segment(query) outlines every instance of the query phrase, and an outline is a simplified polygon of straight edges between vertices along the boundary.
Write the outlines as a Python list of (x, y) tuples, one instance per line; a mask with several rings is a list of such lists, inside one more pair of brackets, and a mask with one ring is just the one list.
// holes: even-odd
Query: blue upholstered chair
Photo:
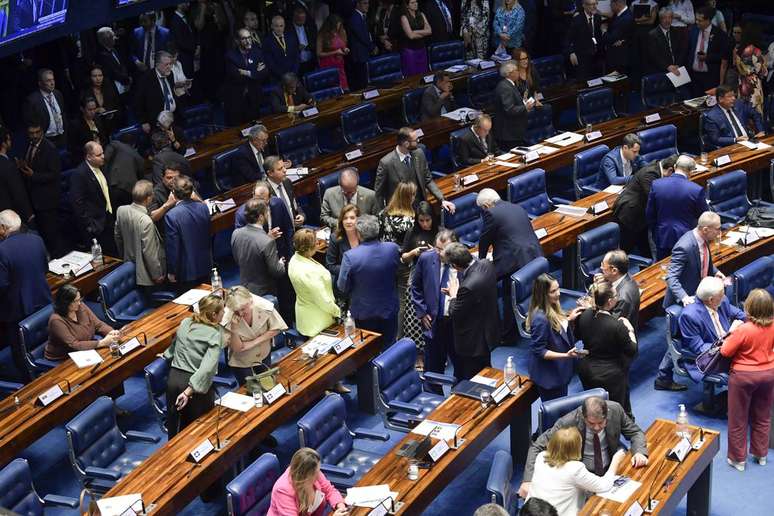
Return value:
[(326, 175), (319, 178), (317, 183), (317, 187), (320, 203), (322, 203), (322, 200), (327, 189), (337, 186), (339, 178), (340, 172), (341, 171), (337, 171)]
[(241, 179), (237, 179), (234, 174), (232, 168), (232, 157), (239, 152), (239, 148), (235, 147), (214, 156), (212, 162), (212, 172), (216, 187), (219, 191), (224, 192), (242, 184)]
[(339, 394), (330, 394), (320, 401), (297, 422), (300, 446), (314, 448), (322, 458), (321, 470), (332, 484), (341, 490), (354, 486), (362, 476), (374, 466), (382, 457), (374, 453), (354, 448), (355, 438), (363, 438), (384, 441), (389, 440), (389, 434), (361, 428), (350, 431), (346, 423), (346, 407), (344, 399)]
[(222, 129), (221, 127), (214, 125), (214, 117), (212, 105), (208, 103), (202, 103), (184, 109), (182, 113), (182, 121), (185, 125), (184, 132), (185, 138), (190, 142), (196, 142), (201, 140), (217, 131)]
[(566, 80), (566, 74), (564, 64), (565, 57), (561, 55), (552, 55), (548, 56), (532, 59), (532, 65), (537, 71), (540, 77), (542, 87), (550, 87), (564, 84)]
[(758, 288), (769, 289), (774, 283), (774, 258), (767, 256), (763, 256), (748, 264), (736, 271), (733, 275), (735, 279), (735, 303), (741, 307), (748, 295), (753, 289)]
[(637, 135), (641, 141), (640, 155), (646, 163), (666, 158), (674, 154), (679, 154), (677, 147), (677, 130), (675, 125), (668, 124), (662, 126), (646, 129), (638, 132)]
[(472, 107), (480, 110), (491, 106), (494, 96), (494, 90), (500, 79), (499, 72), (496, 68), (472, 74), (468, 77), (467, 84), (467, 91), (470, 101)]
[(413, 426), (412, 422), (422, 420), (444, 400), (444, 396), (425, 391), (424, 386), (428, 383), (439, 385), (453, 385), (457, 380), (453, 377), (427, 371), (420, 375), (415, 368), (417, 353), (415, 343), (410, 339), (403, 337), (372, 360), (374, 403), (383, 420), (385, 427), (399, 431), (407, 431)]
[(429, 69), (432, 71), (442, 70), (448, 67), (465, 63), (465, 54), (463, 41), (459, 40), (452, 40), (428, 45), (428, 59)]
[(577, 98), (577, 112), (578, 122), (581, 127), (585, 127), (588, 124), (595, 124), (614, 119), (617, 115), (614, 104), (614, 94), (612, 89), (608, 88), (596, 88), (589, 90), (579, 92)]
[(340, 82), (338, 69), (334, 67), (324, 68), (307, 73), (303, 76), (303, 80), (305, 87), (309, 93), (317, 102), (330, 98), (342, 95), (343, 91)]
[(456, 207), (454, 214), (443, 210), (441, 215), (442, 225), (448, 229), (454, 230), (461, 242), (470, 247), (475, 246), (479, 240), (483, 225), (480, 213), (480, 209), (476, 203), (477, 194), (472, 192), (455, 198), (454, 202)]
[(146, 136), (140, 124), (135, 124), (120, 129), (114, 132), (111, 137), (111, 140), (116, 140), (120, 139), (123, 135), (129, 134), (133, 135), (137, 141), (138, 141)]
[(491, 465), (486, 485), (487, 492), (491, 500), (504, 508), (509, 515), (514, 515), (515, 503), (518, 497), (512, 486), (511, 481), (513, 474), (513, 466), (511, 454), (504, 450), (498, 450), (495, 454)]
[(641, 86), (641, 97), (642, 105), (644, 109), (660, 108), (674, 103), (677, 99), (677, 93), (674, 86), (669, 80), (664, 73), (655, 73), (642, 77)]
[(401, 81), (404, 77), (402, 72), (400, 56), (398, 53), (389, 53), (370, 58), (367, 63), (367, 76), (368, 84), (372, 86), (386, 86)]
[(554, 204), (569, 204), (571, 201), (559, 198), (552, 199), (548, 197), (546, 186), (546, 174), (543, 169), (537, 168), (513, 177), (508, 180), (507, 198), (509, 202), (521, 205), (532, 219), (546, 213), (552, 209)]
[[(150, 300), (136, 285), (136, 268), (133, 262), (128, 261), (121, 264), (98, 281), (98, 286), (103, 309), (109, 322), (114, 325), (123, 325), (138, 319), (153, 311)], [(153, 295), (151, 299), (159, 301), (167, 301), (174, 298), (173, 293), (161, 292)]]
[(157, 443), (160, 438), (143, 432), (129, 431), (124, 435), (116, 424), (114, 402), (106, 396), (101, 396), (65, 425), (68, 443), (69, 459), (77, 478), (83, 487), (90, 487), (99, 492), (104, 492), (129, 473), (147, 457), (127, 452), (126, 445), (127, 440)]
[(274, 484), (281, 474), (280, 465), (276, 455), (269, 453), (264, 453), (226, 485), (228, 516), (249, 516), (266, 514), (271, 503), (271, 493)]
[(278, 131), (275, 135), (275, 140), (277, 152), (283, 159), (292, 161), (294, 165), (300, 165), (306, 161), (313, 159), (321, 154), (318, 144), (316, 125), (310, 122), (297, 125)]
[(460, 160), (459, 153), (459, 139), (465, 134), (470, 131), (470, 127), (463, 127), (465, 128), (455, 130), (450, 133), (450, 142), (449, 146), (452, 165), (455, 171), (466, 167)]
[(0, 507), (19, 515), (30, 516), (43, 516), (46, 507), (64, 507), (74, 510), (78, 508), (78, 499), (59, 495), (49, 494), (41, 498), (34, 486), (30, 467), (26, 458), (16, 458), (0, 471)]
[(48, 360), (44, 357), (45, 346), (48, 340), (48, 322), (53, 312), (53, 305), (47, 305), (20, 321), (18, 325), (19, 329), (19, 338), (17, 344), (21, 355), (25, 357), (25, 361), (30, 378), (34, 378), (40, 374), (57, 366), (60, 362)]
[(166, 423), (167, 412), (166, 397), (166, 389), (170, 366), (170, 361), (160, 357), (144, 367), (144, 375), (149, 402), (162, 430), (167, 432)]
[(421, 107), (421, 101), (425, 88), (415, 88), (404, 93), (401, 98), (401, 102), (403, 122), (408, 126), (416, 124), (420, 121)]
[(573, 181), (575, 185), (576, 195), (578, 199), (585, 197), (599, 191), (596, 186), (601, 161), (610, 150), (608, 146), (604, 145), (599, 145), (579, 152), (575, 155), (573, 165)]
[[(593, 281), (594, 275), (600, 271), (601, 262), (607, 252), (619, 248), (620, 236), (620, 228), (616, 222), (609, 222), (580, 234), (577, 238), (578, 270), (579, 276), (587, 286)], [(629, 253), (630, 273), (636, 273), (640, 269), (652, 264), (653, 260)]]
[(340, 116), (343, 136), (346, 143), (350, 145), (360, 143), (380, 135), (383, 132), (379, 124), (376, 109), (374, 103), (363, 103), (342, 111)]
[[(747, 173), (743, 170), (735, 170), (707, 180), (707, 201), (711, 210), (717, 212), (723, 222), (737, 224), (745, 218), (752, 205), (747, 196)], [(769, 204), (758, 201), (760, 205), (769, 206)]]
[(556, 131), (553, 124), (553, 112), (550, 104), (543, 104), (543, 107), (532, 109), (528, 114), (528, 123), (525, 137), (525, 141), (528, 145), (532, 145), (555, 135)]
[(538, 409), (538, 424), (539, 432), (542, 433), (553, 427), (556, 422), (563, 416), (580, 407), (587, 398), (594, 396), (609, 400), (608, 392), (602, 388), (594, 388), (541, 403)]

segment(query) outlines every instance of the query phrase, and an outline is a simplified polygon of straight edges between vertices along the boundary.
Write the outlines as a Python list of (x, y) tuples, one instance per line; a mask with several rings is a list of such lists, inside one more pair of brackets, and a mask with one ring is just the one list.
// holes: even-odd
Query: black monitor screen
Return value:
[(68, 0), (0, 0), (0, 43), (17, 39), (64, 23), (66, 16)]
[(139, 3), (146, 1), (147, 0), (117, 0), (117, 6), (120, 7), (134, 4)]

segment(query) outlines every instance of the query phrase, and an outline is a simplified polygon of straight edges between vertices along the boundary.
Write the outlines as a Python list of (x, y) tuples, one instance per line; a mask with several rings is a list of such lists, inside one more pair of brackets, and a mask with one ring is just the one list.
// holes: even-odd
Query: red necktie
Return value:
[(701, 274), (702, 278), (708, 276), (709, 255), (710, 251), (706, 243), (703, 243), (702, 248), (703, 246), (703, 251), (701, 254)]
[(596, 432), (592, 432), (593, 434), (594, 461), (594, 473), (599, 476), (604, 476), (604, 469), (602, 457), (601, 446), (599, 436)]

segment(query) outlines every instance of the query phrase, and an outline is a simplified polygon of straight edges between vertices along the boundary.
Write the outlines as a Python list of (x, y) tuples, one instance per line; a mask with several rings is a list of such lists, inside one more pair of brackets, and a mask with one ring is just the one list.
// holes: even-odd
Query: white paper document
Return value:
[(210, 212), (213, 213), (215, 206), (221, 212), (226, 211), (232, 209), (236, 207), (236, 203), (233, 198), (227, 198), (229, 199), (221, 200), (208, 199), (204, 201)]
[(196, 154), (195, 148), (191, 147), (187, 147), (185, 151), (184, 157), (187, 158)]
[(142, 514), (143, 506), (141, 494), (137, 493), (127, 495), (102, 498), (96, 501), (101, 516), (122, 516), (126, 514)]
[(498, 160), (506, 161), (511, 159), (516, 156), (515, 155), (515, 154), (509, 152), (494, 157)]
[(211, 291), (200, 289), (191, 289), (173, 300), (174, 303), (184, 305), (191, 306), (197, 303), (202, 299), (211, 293)]
[(537, 149), (538, 154), (541, 155), (548, 155), (558, 151), (559, 149), (554, 147), (546, 146), (542, 146)]
[(694, 173), (700, 173), (708, 171), (708, 168), (704, 166), (697, 163), (695, 166)]
[(347, 488), (345, 503), (348, 505), (353, 505), (361, 507), (375, 508), (382, 501), (390, 497), (396, 499), (399, 493), (395, 491), (391, 491), (388, 484)]
[(547, 143), (560, 146), (561, 147), (565, 147), (581, 141), (584, 139), (584, 136), (580, 134), (572, 132), (563, 132), (563, 133), (547, 139), (544, 141)]
[(759, 150), (763, 150), (770, 149), (772, 146), (769, 144), (762, 142), (758, 142), (757, 145), (757, 149)]
[(627, 78), (627, 75), (617, 72), (612, 72), (602, 77), (601, 77), (604, 82), (606, 82), (610, 83), (619, 81)]
[(255, 403), (253, 397), (233, 392), (227, 392), (220, 398), (215, 401), (215, 405), (220, 404), (224, 407), (243, 412), (247, 411), (255, 406)]
[(582, 207), (569, 205), (563, 204), (565, 205), (558, 205), (554, 211), (561, 214), (576, 217), (580, 217), (586, 214), (587, 209)]
[(751, 150), (756, 150), (758, 147), (756, 143), (749, 141), (738, 141), (737, 143)]
[(326, 335), (317, 335), (309, 342), (302, 346), (302, 352), (304, 355), (311, 356), (315, 354), (319, 355), (327, 353), (336, 343), (340, 341), (339, 337), (334, 337)]
[(770, 228), (762, 227), (750, 227), (748, 231), (748, 226), (740, 226), (735, 230), (742, 233), (747, 232), (751, 233), (753, 232), (762, 238), (766, 238), (774, 235), (774, 229)]
[(459, 427), (459, 425), (451, 423), (445, 423), (429, 420), (425, 420), (411, 430), (412, 433), (424, 436), (430, 436), (437, 439), (452, 440), (456, 431)]
[(463, 107), (444, 114), (442, 116), (458, 122), (463, 120), (467, 118), (474, 118), (479, 117), (480, 111), (470, 108)]
[(493, 379), (489, 378), (479, 375), (475, 375), (470, 381), (481, 384), (491, 387), (495, 387), (497, 384), (497, 379)]
[(621, 192), (625, 186), (621, 185), (610, 185), (604, 189), (603, 192), (613, 194), (617, 194)]
[(69, 357), (71, 358), (78, 368), (83, 368), (95, 365), (103, 361), (101, 355), (96, 350), (92, 349), (91, 350), (77, 351), (68, 353)]
[(618, 476), (612, 489), (606, 492), (598, 493), (598, 495), (605, 498), (619, 503), (623, 503), (632, 495), (633, 495), (642, 484), (627, 477)]
[(682, 86), (691, 82), (691, 79), (685, 67), (683, 66), (678, 68), (679, 76), (671, 72), (666, 73), (666, 77), (668, 78), (675, 88)]
[(329, 227), (325, 227), (315, 231), (315, 235), (317, 240), (322, 240), (327, 242), (330, 238), (331, 233), (331, 229)]
[(91, 262), (93, 256), (89, 253), (73, 251), (62, 257), (51, 261), (48, 264), (49, 271), (55, 274), (62, 275), (72, 273), (76, 275), (80, 275), (92, 269)]
[(508, 161), (495, 160), (495, 164), (499, 166), (503, 166), (511, 168), (519, 168), (521, 165), (517, 163), (508, 162)]
[(446, 68), (444, 71), (451, 73), (456, 73), (464, 71), (468, 68), (466, 64), (460, 64), (458, 65), (454, 65)]

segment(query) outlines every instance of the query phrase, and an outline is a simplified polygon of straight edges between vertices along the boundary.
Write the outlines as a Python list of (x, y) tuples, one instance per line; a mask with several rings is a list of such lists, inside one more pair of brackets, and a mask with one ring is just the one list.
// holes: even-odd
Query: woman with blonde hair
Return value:
[(224, 302), (219, 296), (209, 295), (199, 301), (199, 311), (181, 322), (176, 335), (170, 347), (164, 352), (163, 357), (172, 363), (167, 381), (166, 398), (168, 410), (167, 422), (169, 440), (198, 417), (214, 408), (215, 390), (212, 385), (212, 380), (217, 371), (219, 357), (224, 345), (224, 331), (220, 324), (224, 313)]
[(243, 385), (247, 377), (261, 372), (270, 367), (273, 338), (282, 331), (286, 330), (287, 326), (271, 301), (253, 294), (246, 288), (240, 285), (229, 288), (226, 294), (226, 308), (221, 325), (227, 330), (228, 363), (239, 384)]
[(268, 511), (267, 516), (321, 516), (326, 511), (326, 504), (335, 510), (331, 516), (346, 516), (349, 512), (340, 493), (327, 479), (320, 470), (321, 461), (320, 454), (311, 448), (302, 448), (294, 453), (289, 466), (274, 484), (271, 495), (271, 504)]

